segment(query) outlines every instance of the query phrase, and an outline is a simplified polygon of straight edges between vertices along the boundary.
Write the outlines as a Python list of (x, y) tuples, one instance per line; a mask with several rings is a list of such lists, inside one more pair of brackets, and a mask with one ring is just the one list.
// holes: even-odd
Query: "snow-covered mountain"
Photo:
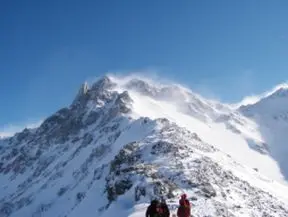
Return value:
[(146, 207), (152, 198), (166, 198), (170, 208), (175, 213), (180, 193), (186, 192), (193, 205), (192, 212), (194, 217), (213, 216), (282, 216), (288, 216), (288, 189), (282, 168), (273, 153), (272, 143), (263, 136), (258, 119), (250, 118), (258, 115), (257, 104), (235, 110), (218, 102), (210, 101), (179, 85), (163, 84), (137, 77), (120, 78), (109, 76), (99, 80), (89, 87), (85, 82), (70, 107), (62, 109), (44, 121), (38, 129), (27, 129), (10, 138), (0, 140), (0, 217), (44, 217), (55, 216), (59, 217), (98, 216), (138, 217), (144, 215)]
[(267, 146), (269, 149), (269, 153), (278, 163), (280, 168), (283, 175), (288, 179), (288, 142), (287, 136), (288, 128), (288, 87), (281, 86), (273, 91), (262, 98), (256, 103), (240, 107), (239, 111), (243, 114), (256, 122), (260, 133), (268, 145)]

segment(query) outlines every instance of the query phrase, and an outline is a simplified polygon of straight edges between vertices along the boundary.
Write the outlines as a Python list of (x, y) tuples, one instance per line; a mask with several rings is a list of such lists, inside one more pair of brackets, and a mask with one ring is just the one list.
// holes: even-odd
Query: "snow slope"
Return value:
[(59, 217), (98, 216), (106, 217), (111, 216), (144, 216), (146, 207), (152, 198), (165, 198), (173, 213), (176, 212), (179, 195), (186, 191), (193, 205), (193, 217), (208, 216), (288, 216), (288, 188), (284, 182), (283, 176), (276, 162), (270, 156), (270, 152), (259, 129), (258, 123), (244, 116), (225, 105), (205, 99), (189, 90), (178, 85), (160, 84), (146, 79), (135, 77), (118, 78), (114, 76), (102, 78), (90, 87), (86, 84), (82, 86), (71, 106), (62, 109), (44, 121), (39, 128), (32, 130), (27, 129), (10, 138), (1, 141), (0, 152), (0, 217), (26, 217), (55, 216)]
[(288, 162), (287, 158), (288, 154), (287, 138), (288, 126), (288, 88), (282, 85), (269, 94), (262, 98), (256, 103), (240, 107), (239, 110), (241, 113), (253, 120), (257, 123), (259, 127), (259, 131), (264, 139), (268, 145), (270, 155), (278, 164), (284, 177), (288, 180)]

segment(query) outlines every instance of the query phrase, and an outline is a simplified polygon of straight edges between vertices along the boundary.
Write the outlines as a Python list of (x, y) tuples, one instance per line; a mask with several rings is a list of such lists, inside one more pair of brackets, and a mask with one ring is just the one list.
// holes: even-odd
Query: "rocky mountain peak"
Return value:
[(157, 88), (153, 85), (149, 84), (150, 83), (146, 81), (141, 79), (135, 78), (126, 83), (125, 87), (128, 89), (135, 91), (148, 96), (155, 96), (158, 91), (159, 93), (159, 89)]
[(104, 76), (104, 77), (98, 80), (89, 87), (88, 83), (86, 82), (82, 85), (79, 91), (72, 104), (72, 107), (76, 107), (81, 108), (85, 107), (90, 100), (95, 101), (93, 102), (97, 104), (104, 102), (105, 102), (111, 98), (111, 94), (113, 94), (113, 89), (116, 85), (108, 76)]
[(239, 111), (245, 114), (252, 114), (265, 115), (271, 115), (275, 116), (282, 115), (282, 113), (287, 113), (288, 111), (288, 88), (284, 86), (283, 87), (275, 88), (275, 90), (267, 94), (263, 97), (257, 102), (253, 104), (243, 106), (239, 107)]
[(241, 110), (241, 109), (245, 109), (247, 107), (252, 107), (266, 103), (268, 103), (277, 100), (278, 102), (282, 101), (283, 102), (288, 101), (286, 98), (288, 99), (288, 84), (281, 84), (277, 86), (272, 90), (263, 94), (262, 94), (257, 97), (256, 95), (257, 100), (255, 100), (255, 102), (247, 104), (248, 105), (242, 105), (238, 108)]
[(110, 77), (106, 76), (104, 76), (104, 77), (100, 79), (93, 84), (92, 83), (91, 90), (92, 91), (103, 91), (108, 90), (115, 86), (116, 84), (112, 81)]

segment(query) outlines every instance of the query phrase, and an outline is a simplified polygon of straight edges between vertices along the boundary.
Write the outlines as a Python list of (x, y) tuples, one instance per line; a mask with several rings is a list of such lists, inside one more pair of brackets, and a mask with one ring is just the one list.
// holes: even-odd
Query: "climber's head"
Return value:
[(185, 193), (181, 195), (181, 199), (184, 199), (184, 201), (187, 197), (187, 195)]

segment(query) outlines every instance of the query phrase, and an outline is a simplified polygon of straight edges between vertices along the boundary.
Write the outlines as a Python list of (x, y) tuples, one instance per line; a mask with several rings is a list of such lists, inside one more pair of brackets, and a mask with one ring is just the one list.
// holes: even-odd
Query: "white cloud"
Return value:
[(20, 132), (26, 128), (33, 129), (31, 128), (35, 128), (41, 125), (42, 121), (42, 120), (39, 121), (31, 122), (23, 124), (10, 124), (0, 127), (0, 138), (3, 138), (13, 136), (15, 133)]

